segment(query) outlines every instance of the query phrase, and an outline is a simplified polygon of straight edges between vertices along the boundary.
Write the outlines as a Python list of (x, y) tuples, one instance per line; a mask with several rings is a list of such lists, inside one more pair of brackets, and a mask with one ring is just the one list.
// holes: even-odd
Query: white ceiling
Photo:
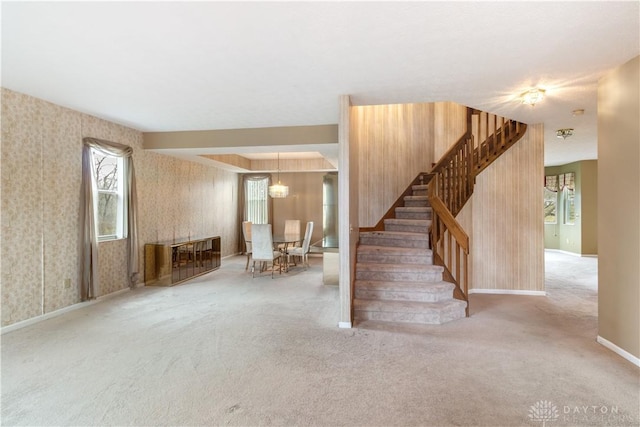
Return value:
[[(348, 94), (355, 105), (419, 102), (452, 101), (529, 123), (545, 123), (545, 165), (555, 165), (596, 157), (597, 119), (596, 113), (597, 81), (602, 75), (640, 54), (640, 2), (626, 2), (132, 2), (3, 2), (2, 7), (2, 86), (144, 131), (171, 131), (330, 124), (338, 122), (338, 96)], [(515, 97), (533, 85), (547, 89), (547, 98), (534, 108), (520, 104)], [(555, 129), (573, 127), (576, 135), (564, 141), (555, 138)], [(584, 116), (575, 117), (570, 113), (577, 108), (585, 109)]]

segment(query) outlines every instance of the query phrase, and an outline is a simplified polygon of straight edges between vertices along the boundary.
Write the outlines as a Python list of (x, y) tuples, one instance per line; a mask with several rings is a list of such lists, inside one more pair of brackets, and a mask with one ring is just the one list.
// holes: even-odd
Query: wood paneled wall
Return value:
[(433, 160), (434, 116), (434, 104), (403, 104), (397, 105), (357, 106), (351, 108), (351, 139), (359, 148), (359, 217), (360, 227), (369, 227), (374, 226), (419, 172), (430, 171)]
[[(495, 162), (478, 176), (473, 197), (457, 217), (471, 239), (470, 289), (533, 292), (544, 292), (544, 249), (541, 184), (543, 180), (543, 125), (529, 125), (526, 135)], [(436, 161), (464, 134), (466, 127), (466, 107), (450, 102), (440, 103), (352, 107), (351, 140), (359, 143), (359, 185), (360, 227), (373, 227), (419, 172), (430, 171), (432, 162)], [(475, 134), (493, 133), (493, 123), (486, 129), (486, 122), (475, 122)]]
[(453, 144), (455, 144), (466, 131), (466, 119), (467, 109), (465, 106), (451, 102), (440, 102), (434, 104), (434, 129), (433, 152), (433, 162), (437, 162)]
[(544, 173), (544, 129), (542, 124), (530, 125), (523, 138), (519, 141), (478, 176), (472, 200), (472, 228), (471, 232), (472, 270), (471, 289), (497, 289), (511, 291), (544, 291), (544, 250), (542, 185)]

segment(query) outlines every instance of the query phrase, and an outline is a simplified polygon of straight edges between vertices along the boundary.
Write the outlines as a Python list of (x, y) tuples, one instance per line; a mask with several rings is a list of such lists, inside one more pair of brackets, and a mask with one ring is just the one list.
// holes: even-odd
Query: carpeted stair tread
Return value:
[(425, 191), (428, 189), (428, 185), (426, 184), (422, 184), (424, 185), (411, 185), (412, 191)]
[(396, 211), (415, 212), (431, 212), (433, 208), (430, 206), (399, 206), (395, 208)]
[(356, 280), (355, 283), (356, 291), (359, 289), (393, 291), (405, 291), (427, 293), (436, 293), (446, 291), (453, 291), (455, 287), (453, 283), (445, 281), (435, 282), (424, 282), (398, 281), (387, 281), (365, 280)]
[(441, 273), (445, 270), (442, 266), (436, 265), (405, 264), (395, 264), (373, 263), (356, 263), (356, 272), (365, 271), (373, 271), (396, 272), (426, 272)]
[(412, 192), (414, 196), (426, 196), (428, 193), (428, 186), (426, 185), (413, 185), (412, 188)]
[(431, 249), (404, 247), (367, 245), (359, 245), (357, 253), (357, 262), (368, 263), (386, 263), (409, 264), (433, 264), (433, 255)]
[(461, 300), (452, 299), (436, 302), (406, 301), (378, 300), (354, 299), (354, 309), (362, 311), (398, 312), (413, 313), (420, 313), (426, 311), (437, 311), (452, 308), (466, 308), (467, 303)]
[(418, 219), (431, 220), (432, 216), (432, 208), (429, 206), (424, 206), (420, 207), (416, 206), (404, 206), (402, 207), (396, 207), (395, 212), (396, 218), (401, 219)]
[(437, 302), (452, 299), (455, 286), (453, 283), (441, 281), (428, 282), (420, 281), (389, 281), (367, 280), (355, 280), (355, 298), (366, 300), (403, 301)]
[(360, 245), (357, 250), (362, 253), (385, 253), (401, 255), (421, 255), (432, 256), (432, 249), (419, 248), (397, 247), (386, 246), (370, 245)]
[(432, 221), (431, 220), (419, 219), (404, 219), (392, 218), (388, 218), (384, 220), (385, 225), (389, 223), (390, 224), (396, 224), (409, 225), (422, 226), (426, 227), (430, 226)]
[(397, 264), (367, 263), (357, 262), (355, 276), (356, 280), (400, 281), (429, 282), (440, 282), (443, 278), (443, 267), (434, 265), (412, 264)]
[(399, 247), (410, 247), (410, 243), (429, 244), (429, 235), (426, 233), (417, 233), (409, 231), (368, 231), (360, 234), (360, 244), (372, 244), (375, 246), (385, 246), (378, 244), (369, 242), (369, 240), (383, 242), (389, 242), (391, 245)]
[(423, 219), (405, 219), (389, 218), (384, 220), (385, 231), (400, 231), (420, 233), (428, 233), (431, 225), (431, 220)]
[(360, 233), (361, 240), (364, 237), (376, 237), (392, 239), (422, 240), (428, 240), (429, 236), (422, 233), (409, 232), (393, 231), (373, 231), (369, 232)]
[(465, 316), (466, 302), (454, 299), (448, 299), (435, 302), (388, 300), (378, 300), (354, 299), (354, 313), (356, 321), (375, 320), (390, 322), (415, 323), (426, 324), (441, 324), (466, 317)]
[(403, 247), (429, 249), (429, 237), (428, 233), (422, 232), (392, 231), (374, 231), (372, 232), (365, 232), (360, 234), (360, 241), (361, 245), (387, 246), (392, 247)]
[(403, 200), (404, 200), (404, 205), (406, 206), (421, 207), (426, 207), (430, 205), (429, 203), (428, 196), (424, 195), (419, 195), (421, 196), (405, 196)]

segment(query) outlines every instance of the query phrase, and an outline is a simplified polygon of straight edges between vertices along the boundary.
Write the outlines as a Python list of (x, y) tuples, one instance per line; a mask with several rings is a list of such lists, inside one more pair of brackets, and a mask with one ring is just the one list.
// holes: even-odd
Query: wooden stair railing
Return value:
[(474, 182), (475, 178), (474, 169), (474, 151), (472, 137), (469, 133), (466, 133), (447, 151), (433, 168), (429, 175), (432, 177), (436, 176), (439, 178), (434, 184), (432, 178), (427, 185), (436, 186), (432, 194), (437, 195), (442, 201), (448, 210), (452, 212), (453, 216), (457, 215), (473, 193)]
[[(469, 315), (468, 293), (469, 283), (468, 257), (470, 247), (469, 238), (455, 218), (462, 209), (473, 193), (476, 176), (519, 140), (526, 131), (526, 124), (467, 108), (467, 131), (442, 157), (436, 164), (429, 175), (428, 194), (433, 213), (431, 229), (431, 244), (435, 263), (444, 267), (445, 278), (456, 285), (454, 297), (467, 301), (466, 315)], [(476, 146), (473, 141), (482, 141)]]
[[(454, 297), (466, 301), (467, 305), (465, 310), (467, 318), (469, 314), (468, 292), (469, 280), (468, 258), (469, 254), (469, 237), (451, 213), (440, 197), (435, 194), (437, 185), (429, 185), (429, 198), (432, 209), (431, 240), (431, 246), (434, 264), (443, 266), (445, 279), (455, 284)], [(431, 182), (438, 181), (438, 175), (434, 175)]]
[(471, 110), (472, 122), (471, 127), (468, 131), (472, 132), (475, 141), (483, 141), (474, 148), (474, 164), (475, 168), (474, 173), (476, 176), (497, 159), (503, 153), (518, 141), (524, 134), (527, 128), (526, 124), (487, 113), (477, 110)]
[[(474, 157), (473, 138), (469, 130), (447, 151), (433, 168), (429, 176), (427, 193), (432, 210), (432, 220), (430, 233), (434, 264), (443, 266), (445, 279), (455, 284), (454, 297), (467, 302), (466, 316), (469, 317), (469, 303), (468, 298), (469, 276), (468, 260), (469, 252), (469, 237), (455, 218), (462, 208), (472, 195), (475, 178), (474, 169)], [(468, 109), (469, 120), (472, 110)]]

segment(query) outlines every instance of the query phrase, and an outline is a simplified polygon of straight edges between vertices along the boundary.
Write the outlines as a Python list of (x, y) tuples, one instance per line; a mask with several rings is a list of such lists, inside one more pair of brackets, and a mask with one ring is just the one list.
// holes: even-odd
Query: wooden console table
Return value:
[(171, 286), (214, 270), (221, 266), (220, 235), (201, 239), (189, 240), (181, 242), (161, 242), (145, 244), (145, 286)]

